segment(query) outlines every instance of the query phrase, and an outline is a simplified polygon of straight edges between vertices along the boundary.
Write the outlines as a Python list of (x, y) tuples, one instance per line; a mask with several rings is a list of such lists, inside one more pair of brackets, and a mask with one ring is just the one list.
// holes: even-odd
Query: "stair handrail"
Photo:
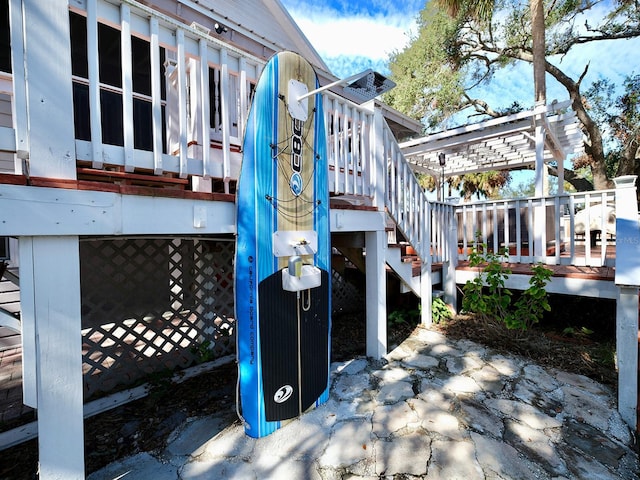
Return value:
[(383, 118), (381, 112), (375, 112), (381, 119), (381, 128), (376, 128), (376, 134), (381, 136), (381, 163), (386, 169), (386, 176), (384, 200), (386, 210), (410, 245), (414, 248), (422, 261), (432, 263), (447, 262), (451, 260), (451, 226), (455, 223), (454, 205), (440, 202), (433, 202), (429, 201), (414, 172), (405, 158), (391, 129)]

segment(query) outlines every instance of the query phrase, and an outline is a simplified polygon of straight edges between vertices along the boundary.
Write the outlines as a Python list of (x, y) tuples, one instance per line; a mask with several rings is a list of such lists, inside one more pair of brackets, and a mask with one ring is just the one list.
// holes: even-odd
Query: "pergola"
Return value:
[[(400, 145), (405, 157), (415, 171), (432, 175), (436, 178), (494, 170), (510, 170), (528, 168), (535, 168), (536, 195), (542, 195), (544, 185), (543, 164), (555, 161), (558, 167), (559, 188), (562, 192), (564, 173), (563, 162), (571, 155), (580, 155), (584, 153), (584, 136), (575, 112), (570, 109), (570, 100), (534, 108), (514, 114), (444, 131), (401, 143)], [(443, 166), (439, 159), (445, 160)]]

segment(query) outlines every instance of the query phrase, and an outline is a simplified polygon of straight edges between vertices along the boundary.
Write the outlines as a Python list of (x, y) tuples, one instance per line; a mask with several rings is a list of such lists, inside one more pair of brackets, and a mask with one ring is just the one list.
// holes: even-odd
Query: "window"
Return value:
[(10, 260), (9, 241), (9, 237), (0, 237), (0, 261), (6, 261)]
[(0, 71), (10, 73), (12, 73), (11, 60), (10, 29), (10, 22), (9, 15), (8, 0), (0, 0)]
[[(124, 146), (124, 127), (123, 120), (121, 32), (117, 29), (104, 24), (98, 24), (98, 54), (102, 139), (105, 144)], [(138, 37), (131, 36), (132, 64), (134, 148), (151, 151), (153, 146), (150, 43)], [(70, 19), (73, 85), (75, 137), (80, 140), (91, 141), (88, 69), (87, 30), (86, 17), (70, 11)], [(166, 89), (164, 75), (161, 74), (161, 97), (164, 103)], [(164, 64), (165, 50), (160, 48), (160, 64)], [(164, 110), (163, 104), (163, 145), (165, 145)]]

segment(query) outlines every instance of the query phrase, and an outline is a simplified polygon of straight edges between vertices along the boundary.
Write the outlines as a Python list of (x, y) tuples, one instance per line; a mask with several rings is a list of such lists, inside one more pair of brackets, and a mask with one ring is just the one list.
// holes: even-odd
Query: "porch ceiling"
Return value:
[(443, 170), (438, 161), (438, 155), (444, 152), (446, 160), (444, 171), (445, 176), (458, 175), (493, 170), (511, 170), (535, 166), (536, 153), (535, 142), (536, 122), (542, 122), (545, 131), (544, 162), (564, 160), (571, 155), (579, 155), (584, 153), (583, 135), (576, 115), (568, 101), (560, 103), (555, 102), (542, 110), (531, 110), (449, 130), (401, 143), (400, 146), (405, 157), (415, 171), (440, 176)]

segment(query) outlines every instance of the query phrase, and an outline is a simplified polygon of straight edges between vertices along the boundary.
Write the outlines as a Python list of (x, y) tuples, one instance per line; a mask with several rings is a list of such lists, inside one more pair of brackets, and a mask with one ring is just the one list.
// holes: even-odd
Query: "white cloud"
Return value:
[(330, 5), (319, 2), (314, 3), (298, 0), (286, 0), (284, 4), (302, 31), (335, 74), (341, 77), (356, 73), (362, 64), (366, 64), (366, 68), (381, 65), (385, 67), (389, 56), (393, 51), (402, 49), (409, 42), (409, 32), (415, 29), (415, 18), (421, 5), (418, 1), (414, 11), (409, 10), (410, 6), (396, 2), (353, 2), (349, 5), (335, 1)]

